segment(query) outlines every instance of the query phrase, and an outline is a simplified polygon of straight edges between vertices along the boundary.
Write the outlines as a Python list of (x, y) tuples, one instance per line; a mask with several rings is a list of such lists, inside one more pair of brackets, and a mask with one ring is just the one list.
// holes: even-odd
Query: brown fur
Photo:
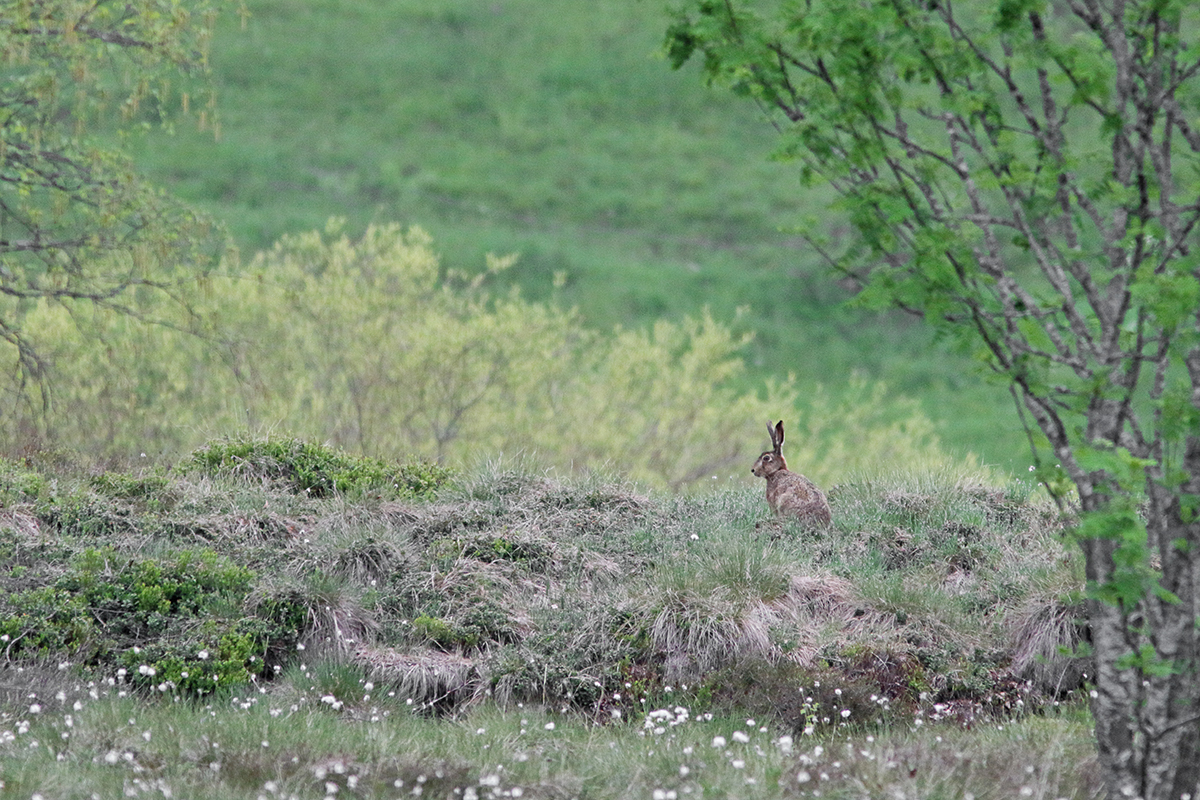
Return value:
[(773, 427), (769, 421), (767, 425), (774, 450), (763, 452), (752, 467), (752, 474), (767, 479), (766, 498), (776, 516), (789, 516), (809, 525), (826, 528), (831, 522), (831, 512), (826, 496), (816, 485), (802, 475), (789, 470), (781, 451), (784, 438), (783, 420)]

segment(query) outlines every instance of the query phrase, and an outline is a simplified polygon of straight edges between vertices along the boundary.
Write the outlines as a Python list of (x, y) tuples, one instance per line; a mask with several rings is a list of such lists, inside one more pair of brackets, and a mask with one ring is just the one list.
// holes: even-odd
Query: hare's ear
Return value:
[(776, 452), (780, 452), (784, 439), (784, 429), (783, 422), (781, 419), (775, 427), (772, 439)]
[(775, 428), (769, 420), (766, 424), (773, 450), (778, 450), (778, 445)]

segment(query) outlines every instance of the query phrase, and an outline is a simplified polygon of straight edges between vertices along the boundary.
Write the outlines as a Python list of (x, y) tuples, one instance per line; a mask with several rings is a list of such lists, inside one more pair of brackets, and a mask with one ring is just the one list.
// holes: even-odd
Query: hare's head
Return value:
[(759, 457), (752, 468), (752, 473), (759, 477), (766, 478), (779, 471), (788, 469), (781, 450), (784, 439), (783, 423), (781, 419), (774, 427), (769, 421), (767, 427), (773, 446), (772, 450), (763, 452)]

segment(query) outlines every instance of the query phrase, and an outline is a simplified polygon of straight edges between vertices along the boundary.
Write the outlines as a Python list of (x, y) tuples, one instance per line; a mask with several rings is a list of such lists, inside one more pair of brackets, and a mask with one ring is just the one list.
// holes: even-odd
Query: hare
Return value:
[(752, 468), (752, 474), (767, 479), (766, 498), (776, 516), (790, 516), (806, 524), (816, 527), (827, 527), (831, 522), (831, 512), (826, 496), (818, 487), (805, 477), (789, 470), (781, 451), (784, 438), (784, 427), (782, 419), (773, 427), (769, 421), (767, 426), (774, 450), (762, 453)]

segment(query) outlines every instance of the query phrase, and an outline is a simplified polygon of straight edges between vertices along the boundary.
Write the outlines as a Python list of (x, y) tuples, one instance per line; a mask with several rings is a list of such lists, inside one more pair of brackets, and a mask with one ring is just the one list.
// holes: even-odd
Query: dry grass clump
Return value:
[(423, 650), (407, 653), (388, 648), (364, 646), (355, 650), (350, 659), (351, 663), (364, 668), (373, 682), (387, 686), (401, 697), (412, 700), (420, 708), (452, 708), (462, 702), (476, 697), (484, 691), (484, 678), (474, 660), (457, 654), (433, 650)]
[(1083, 686), (1091, 669), (1091, 660), (1078, 654), (1086, 633), (1085, 612), (1082, 602), (1056, 596), (1042, 597), (1030, 597), (1025, 605), (1013, 613), (1011, 623), (1013, 652), (1010, 670), (1013, 675), (1030, 682), (1041, 693), (1056, 696)]

